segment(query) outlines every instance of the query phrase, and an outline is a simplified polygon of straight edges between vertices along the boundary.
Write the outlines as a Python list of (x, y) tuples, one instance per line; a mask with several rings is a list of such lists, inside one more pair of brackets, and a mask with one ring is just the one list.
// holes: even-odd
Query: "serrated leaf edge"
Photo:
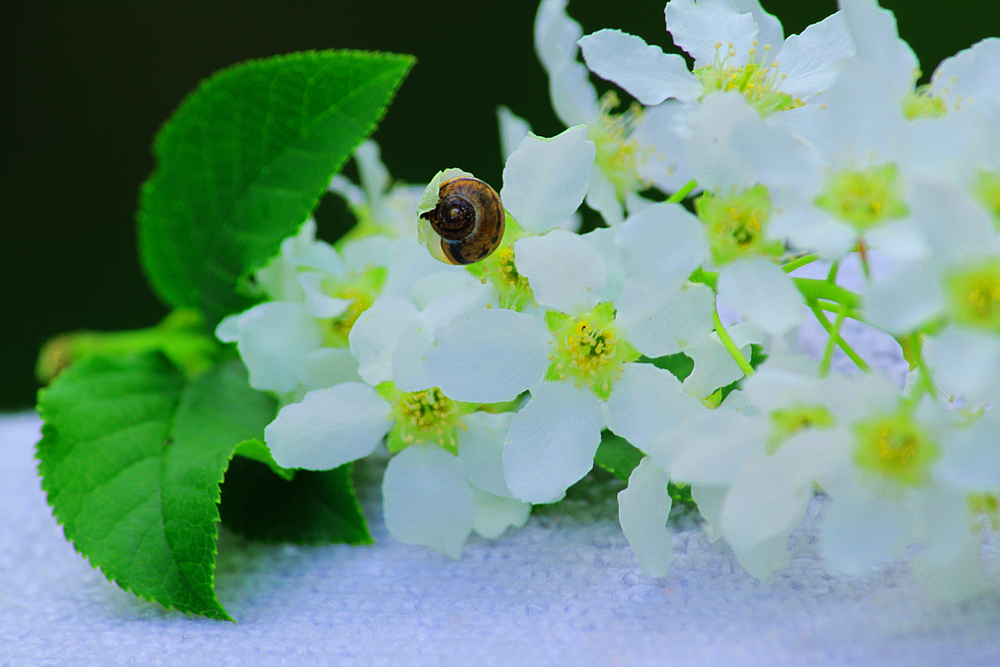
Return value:
[[(177, 113), (205, 88), (242, 70), (275, 62), (303, 60), (310, 56), (321, 54), (333, 55), (342, 54), (371, 56), (385, 60), (398, 59), (403, 68), (398, 74), (396, 83), (389, 92), (387, 104), (382, 107), (351, 149), (334, 168), (330, 176), (338, 173), (351, 154), (382, 120), (405, 77), (417, 60), (414, 56), (387, 52), (342, 49), (338, 50), (310, 50), (245, 61), (224, 68), (203, 79), (193, 91), (186, 95), (157, 133), (153, 146), (153, 154), (156, 161), (156, 167), (140, 188), (140, 203), (137, 212), (137, 239), (142, 270), (150, 286), (163, 302), (175, 306), (201, 306), (197, 303), (175, 303), (173, 288), (165, 290), (153, 276), (146, 258), (149, 241), (147, 235), (143, 203), (147, 191), (154, 188), (162, 167), (159, 163), (159, 147), (174, 130)], [(339, 104), (328, 109), (300, 132), (300, 136), (319, 123), (338, 108)], [(255, 266), (246, 267), (241, 275), (236, 278), (236, 284), (266, 262), (266, 258)], [(367, 86), (398, 72), (388, 72), (366, 81)], [(323, 194), (321, 190), (308, 208), (309, 212), (315, 210)], [(352, 90), (342, 99), (348, 99), (366, 86), (364, 86)], [(258, 176), (268, 173), (268, 166)], [(274, 255), (278, 249), (277, 244), (274, 250)]]
[[(39, 464), (39, 473), (42, 489), (46, 496), (46, 502), (53, 511), (53, 517), (61, 528), (66, 539), (81, 556), (94, 568), (100, 571), (110, 583), (139, 598), (187, 615), (198, 615), (217, 620), (236, 622), (228, 613), (215, 594), (215, 579), (218, 551), (218, 526), (220, 521), (218, 507), (221, 494), (220, 486), (228, 466), (222, 467), (218, 479), (212, 484), (214, 500), (212, 504), (211, 526), (210, 530), (213, 537), (211, 556), (212, 560), (208, 583), (219, 608), (199, 611), (192, 609), (186, 609), (172, 603), (138, 591), (131, 586), (125, 584), (94, 561), (92, 555), (86, 553), (80, 549), (75, 539), (70, 535), (68, 527), (56, 513), (54, 504), (58, 491), (52, 488), (52, 481), (43, 474), (41, 469), (44, 463), (41, 457), (41, 451), (46, 439), (57, 439), (56, 427), (47, 418), (42, 406), (46, 389), (41, 389), (38, 394), (37, 410), (42, 420), (41, 437), (35, 447), (35, 459)], [(225, 458), (226, 463), (235, 455), (236, 444)], [(180, 392), (180, 395), (192, 385), (189, 381)], [(173, 419), (176, 415), (176, 409), (171, 417), (171, 429), (167, 432), (172, 432)], [(161, 479), (163, 467), (161, 458)], [(159, 516), (163, 516), (162, 508)], [(163, 528), (162, 522), (159, 527)]]

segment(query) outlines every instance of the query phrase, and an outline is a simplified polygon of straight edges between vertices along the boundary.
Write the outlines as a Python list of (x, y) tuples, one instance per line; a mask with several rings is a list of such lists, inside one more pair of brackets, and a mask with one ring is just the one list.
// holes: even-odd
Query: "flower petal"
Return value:
[(1000, 486), (1000, 447), (996, 446), (997, 435), (1000, 431), (1000, 415), (995, 405), (987, 415), (973, 426), (952, 433), (935, 470), (935, 475), (953, 487), (967, 492), (994, 493)]
[(653, 447), (655, 439), (665, 437), (684, 420), (704, 410), (698, 400), (683, 393), (681, 383), (670, 372), (645, 363), (629, 363), (624, 365), (621, 376), (615, 380), (607, 405), (609, 414), (608, 427), (617, 434), (625, 438), (636, 447), (647, 452)]
[(503, 186), (500, 195), (505, 207), (526, 230), (536, 233), (542, 233), (560, 226), (579, 208), (588, 190), (592, 168), (596, 155), (596, 145), (587, 138), (587, 127), (582, 125), (571, 128), (552, 138), (542, 138), (530, 133), (507, 160), (503, 175)]
[(858, 61), (876, 65), (888, 78), (896, 83), (896, 89), (892, 93), (900, 98), (912, 89), (913, 73), (919, 70), (918, 59), (906, 42), (899, 38), (895, 17), (892, 11), (880, 7), (875, 0), (840, 0), (840, 6), (856, 50), (856, 57)]
[(498, 106), (497, 112), (500, 129), (502, 155), (505, 161), (515, 151), (522, 141), (531, 131), (530, 126), (526, 120), (516, 115), (507, 106)]
[(566, 313), (577, 313), (589, 311), (601, 300), (606, 285), (607, 269), (605, 259), (579, 235), (565, 230), (556, 229), (543, 236), (522, 238), (514, 244), (515, 261), (518, 272), (527, 277), (538, 303)]
[(881, 560), (895, 560), (901, 558), (907, 545), (906, 522), (906, 512), (903, 506), (881, 498), (857, 493), (847, 493), (834, 497), (832, 502), (824, 506), (819, 545), (819, 550), (824, 560), (833, 568), (849, 575), (863, 575), (869, 573), (871, 567)]
[[(663, 103), (645, 110), (632, 136), (639, 145), (653, 150), (637, 166), (640, 175), (668, 194), (675, 192), (693, 179), (683, 139), (674, 131), (675, 119), (685, 106), (680, 101), (669, 100)], [(630, 207), (630, 212), (635, 212), (639, 209)]]
[(900, 334), (908, 332), (925, 323), (942, 311), (945, 306), (945, 296), (934, 272), (923, 265), (912, 264), (891, 268), (883, 274), (874, 276), (874, 282), (863, 299), (867, 322), (889, 333)]
[(317, 271), (303, 271), (298, 274), (298, 280), (304, 294), (305, 306), (313, 316), (321, 319), (338, 317), (351, 305), (351, 300), (331, 297), (325, 294), (323, 286), (325, 275)]
[(714, 328), (715, 294), (704, 284), (684, 283), (679, 290), (667, 290), (631, 282), (622, 292), (616, 302), (617, 309), (616, 320), (622, 327), (625, 337), (643, 354), (652, 358), (673, 354), (699, 344)]
[(306, 392), (316, 389), (321, 389), (348, 382), (358, 382), (362, 380), (358, 371), (358, 363), (349, 348), (322, 347), (304, 356), (303, 361), (299, 368), (299, 381)]
[(996, 401), (996, 388), (1000, 383), (1000, 338), (984, 332), (950, 326), (937, 336), (926, 338), (924, 344), (925, 357), (934, 370), (934, 380), (946, 393), (974, 401)]
[(239, 330), (239, 320), (240, 314), (235, 314), (225, 317), (217, 326), (215, 332), (216, 337), (222, 342), (227, 343), (238, 342), (240, 333)]
[(600, 214), (607, 225), (614, 227), (620, 224), (624, 217), (623, 206), (620, 200), (615, 186), (600, 165), (595, 163), (592, 169), (589, 187), (585, 199), (587, 206)]
[(454, 400), (488, 403), (512, 400), (522, 392), (541, 381), (549, 365), (548, 352), (549, 330), (541, 320), (530, 315), (504, 309), (483, 309), (469, 312), (456, 318), (436, 331), (436, 341), (425, 353), (425, 368), (429, 381)]
[(962, 100), (963, 109), (967, 109), (967, 104), (995, 104), (1000, 94), (1000, 38), (989, 37), (958, 53), (954, 56), (942, 60), (933, 73), (934, 94), (952, 100)]
[(587, 389), (574, 387), (570, 382), (545, 382), (534, 389), (530, 400), (513, 418), (503, 453), (504, 473), (512, 495), (526, 502), (537, 503), (552, 502), (562, 497), (568, 487), (580, 479), (592, 469), (594, 456), (600, 443), (603, 421), (600, 401)]
[(723, 536), (719, 527), (721, 508), (727, 493), (727, 487), (714, 485), (692, 484), (691, 489), (692, 498), (697, 506), (698, 512), (704, 520), (704, 529), (710, 542), (715, 542)]
[(407, 448), (390, 460), (383, 478), (383, 508), (386, 526), (395, 539), (405, 543), (428, 546), (456, 559), (460, 557), (462, 548), (473, 528), (476, 512), (474, 491), (463, 473), (456, 457), (435, 445), (417, 444)]
[(409, 300), (393, 295), (382, 295), (375, 300), (371, 307), (362, 313), (353, 326), (349, 334), (350, 350), (358, 361), (360, 376), (373, 386), (393, 378), (392, 367), (392, 356), (400, 336), (409, 322), (419, 314), (415, 306)]
[(809, 26), (799, 35), (790, 35), (776, 56), (782, 77), (781, 90), (795, 97), (811, 96), (826, 90), (837, 78), (842, 61), (854, 56), (854, 47), (842, 12), (837, 12), (818, 22)]
[[(687, 349), (686, 354), (694, 359), (694, 370), (684, 381), (684, 391), (700, 399), (706, 397), (717, 389), (743, 377), (743, 371), (737, 364), (730, 353), (723, 345), (715, 333), (703, 339), (696, 347)], [(748, 323), (743, 322), (726, 328), (734, 343), (747, 360), (751, 353), (750, 344), (762, 342), (762, 336)]]
[(488, 539), (495, 539), (499, 537), (510, 527), (519, 528), (525, 525), (530, 515), (531, 505), (509, 497), (496, 495), (480, 489), (473, 484), (472, 488), (475, 494), (476, 511), (474, 529), (481, 536)]
[(619, 229), (616, 242), (622, 252), (624, 262), (636, 279), (667, 290), (679, 285), (704, 261), (708, 249), (702, 225), (696, 217), (677, 204), (653, 204), (630, 216)]
[(372, 453), (391, 426), (389, 406), (370, 386), (362, 383), (343, 383), (330, 388), (311, 391), (299, 402), (286, 405), (265, 429), (265, 440), (276, 462), (283, 467), (321, 470), (334, 468)]
[(666, 526), (672, 503), (668, 490), (668, 475), (656, 466), (649, 457), (645, 457), (631, 473), (627, 488), (618, 493), (619, 519), (624, 535), (639, 558), (643, 570), (646, 575), (654, 578), (666, 576), (669, 570), (669, 561), (672, 548), (671, 535)]
[(238, 350), (248, 370), (251, 386), (257, 389), (281, 392), (291, 391), (296, 387), (299, 367), (305, 355), (319, 348), (322, 342), (322, 334), (318, 323), (302, 305), (288, 302), (267, 302), (253, 307), (240, 315), (237, 321), (239, 330)]
[(675, 98), (685, 102), (695, 100), (701, 92), (701, 84), (691, 73), (682, 57), (675, 54), (664, 54), (660, 47), (648, 45), (642, 38), (617, 30), (603, 29), (586, 36), (579, 40), (584, 59), (589, 69), (600, 77), (612, 81), (625, 90), (644, 105), (657, 105), (669, 98)]
[(803, 320), (803, 299), (791, 278), (779, 267), (771, 261), (762, 257), (736, 260), (721, 271), (718, 282), (718, 294), (720, 298), (766, 332), (781, 336)]
[(597, 114), (597, 95), (589, 80), (589, 70), (577, 60), (577, 42), (583, 33), (579, 24), (567, 15), (565, 9), (568, 0), (543, 0), (539, 6), (534, 25), (534, 41), (536, 51), (549, 77), (549, 85), (553, 108), (561, 121), (568, 126), (593, 122)]
[[(809, 446), (823, 440), (806, 438), (797, 443), (788, 443), (774, 456), (753, 456), (749, 465), (736, 476), (722, 510), (720, 526), (727, 541), (733, 548), (741, 564), (751, 575), (764, 580), (791, 561), (786, 547), (790, 534), (803, 520), (808, 505), (813, 495), (811, 469), (817, 459), (825, 460), (821, 447)], [(761, 452), (759, 441), (755, 449)]]
[(458, 433), (458, 457), (469, 480), (477, 487), (494, 495), (509, 496), (510, 493), (503, 475), (503, 446), (514, 413), (510, 412), (496, 414), (478, 411), (466, 416), (463, 421), (464, 429)]
[(458, 315), (471, 310), (476, 311), (484, 307), (491, 294), (489, 288), (474, 279), (471, 283), (462, 282), (454, 291), (443, 294), (433, 299), (419, 315), (411, 319), (402, 330), (397, 340), (392, 356), (392, 379), (398, 389), (409, 392), (425, 389), (435, 385), (427, 374), (425, 366), (426, 355), (434, 343), (434, 335), (438, 328), (448, 323)]
[(729, 404), (728, 398), (722, 408), (711, 412), (704, 410), (702, 416), (671, 436), (658, 437), (648, 452), (661, 465), (668, 465), (674, 479), (694, 485), (728, 486), (737, 478), (748, 456), (760, 449), (764, 434), (762, 420), (750, 418), (741, 413), (727, 408)]
[(666, 4), (665, 13), (667, 29), (671, 34), (675, 45), (681, 48), (695, 59), (694, 68), (712, 65), (721, 47), (736, 53), (735, 57), (729, 62), (734, 66), (741, 66), (746, 62), (752, 45), (758, 34), (758, 28), (752, 13), (738, 13), (734, 2), (702, 2), (696, 3), (692, 0), (672, 0)]

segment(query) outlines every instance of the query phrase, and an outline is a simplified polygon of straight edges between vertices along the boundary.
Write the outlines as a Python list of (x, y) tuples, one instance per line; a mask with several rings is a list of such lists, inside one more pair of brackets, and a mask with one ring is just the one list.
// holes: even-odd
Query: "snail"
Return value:
[(466, 265), (484, 260), (500, 246), (505, 228), (505, 211), (498, 194), (490, 185), (476, 178), (462, 176), (449, 179), (439, 185), (437, 205), (419, 216), (428, 222), (434, 234), (426, 234), (426, 242), (433, 257), (443, 262), (456, 265)]

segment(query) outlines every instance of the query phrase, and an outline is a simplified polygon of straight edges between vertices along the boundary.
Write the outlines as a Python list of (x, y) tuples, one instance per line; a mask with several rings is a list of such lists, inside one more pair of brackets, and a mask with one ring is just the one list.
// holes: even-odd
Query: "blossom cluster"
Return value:
[[(264, 433), (276, 463), (289, 468), (329, 469), (373, 454), (383, 442), (391, 455), (382, 484), (385, 521), (394, 538), (458, 556), (472, 530), (489, 539), (526, 523), (532, 504), (554, 502), (590, 471), (605, 429), (625, 439), (644, 455), (618, 499), (621, 527), (648, 575), (666, 575), (670, 557), (668, 481), (688, 484), (711, 537), (725, 539), (746, 571), (763, 579), (788, 564), (787, 540), (816, 494), (824, 495), (819, 550), (830, 568), (851, 574), (908, 554), (932, 591), (959, 599), (999, 585), (982, 548), (1000, 524), (1000, 421), (995, 404), (1000, 381), (1000, 39), (987, 39), (941, 63), (926, 86), (915, 87), (919, 65), (888, 12), (871, 0), (841, 0), (839, 11), (790, 38), (756, 0), (669, 0), (665, 27), (689, 60), (615, 29), (584, 33), (567, 14), (565, 0), (542, 0), (535, 23), (535, 46), (549, 78), (553, 108), (568, 129), (553, 138), (538, 137), (507, 108), (499, 111), (506, 161), (500, 193), (507, 229), (493, 255), (467, 267), (440, 262), (440, 239), (420, 216), (435, 207), (443, 182), (472, 175), (455, 168), (439, 172), (425, 188), (393, 183), (370, 141), (356, 151), (360, 186), (338, 176), (330, 188), (348, 200), (359, 224), (334, 246), (318, 240), (310, 220), (255, 277), (263, 302), (222, 322), (216, 335), (237, 345), (254, 387), (277, 394), (283, 407)], [(841, 334), (851, 321), (891, 336), (908, 368), (894, 377), (871, 365)], [(623, 112), (614, 93), (598, 97), (590, 73), (614, 83), (636, 101)], [(827, 344), (816, 356), (799, 345), (799, 330), (819, 323)], [(578, 234), (583, 205), (600, 215), (601, 227)], [(657, 360), (689, 357), (692, 371), (677, 376)], [(863, 268), (859, 287), (844, 281), (841, 263)]]

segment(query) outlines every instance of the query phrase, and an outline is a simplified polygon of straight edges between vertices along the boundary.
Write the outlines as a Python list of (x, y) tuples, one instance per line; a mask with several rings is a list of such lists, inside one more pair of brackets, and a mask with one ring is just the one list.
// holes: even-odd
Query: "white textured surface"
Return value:
[(902, 565), (888, 566), (861, 580), (830, 577), (817, 562), (810, 525), (792, 535), (793, 565), (766, 585), (741, 572), (727, 548), (709, 544), (700, 529), (681, 516), (676, 525), (671, 575), (661, 582), (644, 578), (618, 527), (613, 494), (621, 485), (605, 479), (584, 484), (573, 499), (536, 513), (525, 528), (491, 543), (474, 537), (456, 562), (427, 549), (394, 543), (378, 517), (377, 485), (362, 484), (377, 545), (363, 548), (267, 546), (249, 543), (222, 531), (217, 579), (218, 595), (238, 624), (187, 617), (131, 596), (112, 585), (72, 549), (52, 517), (36, 476), (32, 452), (40, 424), (34, 413), (0, 418), (0, 665), (71, 664), (168, 665), (277, 664), (381, 665), (385, 664), (584, 665), (599, 664), (788, 665), (1000, 665), (1000, 598), (993, 594), (956, 605), (936, 603), (920, 595)]

